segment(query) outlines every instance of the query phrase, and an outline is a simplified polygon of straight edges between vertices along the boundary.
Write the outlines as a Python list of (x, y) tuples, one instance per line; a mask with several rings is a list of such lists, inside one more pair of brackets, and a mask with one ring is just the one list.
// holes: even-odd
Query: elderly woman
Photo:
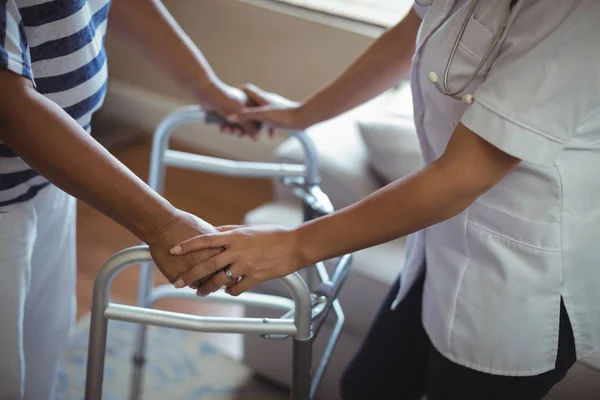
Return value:
[[(65, 348), (73, 321), (76, 276), (75, 233), (75, 198), (79, 198), (122, 225), (150, 246), (155, 263), (168, 278), (173, 279), (196, 263), (170, 255), (168, 250), (180, 240), (215, 230), (201, 219), (177, 209), (153, 191), (90, 136), (92, 115), (101, 107), (107, 88), (107, 57), (104, 48), (104, 38), (109, 19), (116, 34), (152, 61), (202, 105), (223, 113), (230, 113), (242, 108), (246, 101), (245, 93), (227, 85), (218, 78), (202, 54), (158, 0), (61, 0), (2, 0), (0, 4), (0, 303), (2, 319), (0, 326), (0, 399), (53, 400), (60, 352)], [(245, 132), (251, 133), (253, 124), (240, 124)]]

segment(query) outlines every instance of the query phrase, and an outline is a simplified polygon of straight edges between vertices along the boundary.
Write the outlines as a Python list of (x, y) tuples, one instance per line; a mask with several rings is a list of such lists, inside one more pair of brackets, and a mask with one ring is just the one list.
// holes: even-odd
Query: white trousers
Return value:
[(58, 356), (67, 344), (70, 329), (74, 322), (75, 310), (75, 272), (76, 268), (75, 223), (76, 212), (75, 199), (51, 185), (39, 192), (35, 198), (27, 202), (10, 206), (0, 216), (0, 399), (50, 400), (54, 398)]

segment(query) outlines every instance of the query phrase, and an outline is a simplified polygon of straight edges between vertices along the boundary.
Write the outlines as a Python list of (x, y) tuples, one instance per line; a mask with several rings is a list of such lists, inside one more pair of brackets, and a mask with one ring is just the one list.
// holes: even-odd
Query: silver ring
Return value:
[(236, 281), (236, 279), (232, 273), (230, 272), (229, 267), (225, 267), (227, 268), (224, 268), (224, 272), (230, 284)]

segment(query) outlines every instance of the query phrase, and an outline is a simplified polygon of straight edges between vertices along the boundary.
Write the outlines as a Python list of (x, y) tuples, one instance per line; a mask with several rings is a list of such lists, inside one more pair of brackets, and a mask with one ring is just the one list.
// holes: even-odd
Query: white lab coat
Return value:
[[(430, 164), (442, 154), (455, 127), (460, 122), (493, 145), (522, 160), (516, 169), (459, 215), (412, 235), (407, 242), (407, 256), (396, 303), (401, 300), (426, 264), (426, 276), (423, 299), (423, 323), (432, 343), (444, 356), (458, 364), (487, 373), (518, 376), (536, 375), (553, 369), (557, 353), (560, 301), (563, 297), (574, 332), (577, 356), (584, 357), (600, 350), (600, 0), (520, 0), (513, 9), (508, 30), (499, 47), (465, 92), (474, 94), (475, 102), (470, 106), (440, 93), (427, 79), (427, 74), (434, 70), (441, 79), (452, 47), (470, 5), (469, 0), (436, 0), (428, 7), (414, 6), (423, 19), (419, 32), (411, 77), (416, 128), (425, 160)], [(487, 51), (509, 8), (510, 0), (480, 1), (460, 43), (448, 77), (450, 90), (462, 86)]]

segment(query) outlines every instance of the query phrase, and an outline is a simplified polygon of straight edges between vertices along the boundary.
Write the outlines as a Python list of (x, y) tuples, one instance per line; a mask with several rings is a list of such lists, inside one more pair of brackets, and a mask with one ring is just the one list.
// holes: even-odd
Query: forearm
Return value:
[(179, 83), (184, 90), (188, 90), (190, 95), (199, 99), (207, 99), (214, 92), (218, 91), (223, 84), (218, 78), (203, 55), (189, 37), (180, 27), (162, 3), (157, 0), (114, 0), (111, 6), (111, 12), (109, 20), (110, 27), (118, 36), (137, 50)]
[(73, 120), (61, 109), (52, 102), (36, 92), (33, 88), (24, 89), (23, 85), (31, 86), (21, 78), (15, 78), (10, 80), (15, 87), (11, 88), (11, 100), (0, 105), (0, 139), (28, 163), (33, 168), (63, 190), (89, 204), (125, 227), (142, 240), (148, 242), (157, 234), (175, 210), (173, 206), (153, 191), (92, 138)]
[[(205, 235), (184, 241), (171, 250), (176, 254), (191, 254), (195, 251), (220, 247), (226, 248), (223, 253), (193, 268), (179, 278), (184, 285), (228, 265), (234, 276), (244, 276), (241, 281), (228, 289), (231, 294), (237, 295), (266, 280), (280, 278), (307, 266), (389, 241), (423, 229), (457, 215), (494, 186), (519, 164), (520, 160), (497, 148), (460, 123), (452, 134), (443, 154), (433, 162), (418, 172), (401, 179), (353, 205), (330, 215), (305, 223), (294, 229), (279, 227), (244, 227), (215, 235)], [(228, 282), (216, 276), (200, 288), (200, 293), (208, 294)]]
[(319, 261), (329, 259), (390, 241), (407, 235), (455, 216), (471, 204), (479, 194), (473, 191), (466, 191), (453, 179), (449, 179), (448, 170), (434, 163), (416, 173), (390, 184), (355, 204), (323, 218), (305, 224), (297, 229), (300, 247), (304, 252), (309, 264)]
[(309, 125), (329, 119), (341, 114), (375, 97), (404, 79), (408, 78), (411, 66), (411, 62), (415, 47), (416, 36), (421, 20), (412, 10), (400, 23), (383, 34), (336, 79), (314, 95), (304, 101), (302, 106), (305, 110), (305, 114), (311, 116), (312, 120), (308, 121)]
[(445, 152), (435, 161), (418, 172), (398, 180), (355, 204), (326, 217), (305, 224), (296, 229), (299, 247), (305, 254), (305, 260), (307, 265), (383, 243), (407, 235), (448, 219), (462, 212), (480, 196), (494, 186), (519, 164), (520, 160), (496, 148), (459, 123), (448, 143)]

